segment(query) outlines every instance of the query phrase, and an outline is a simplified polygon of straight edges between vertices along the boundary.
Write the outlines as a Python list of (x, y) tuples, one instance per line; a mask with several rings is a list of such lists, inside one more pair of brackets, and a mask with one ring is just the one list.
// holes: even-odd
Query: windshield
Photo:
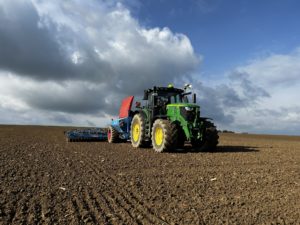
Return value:
[(179, 103), (188, 103), (188, 99), (187, 96), (182, 96), (182, 95), (178, 93), (162, 92), (163, 93), (158, 93), (157, 99), (158, 99), (168, 104)]

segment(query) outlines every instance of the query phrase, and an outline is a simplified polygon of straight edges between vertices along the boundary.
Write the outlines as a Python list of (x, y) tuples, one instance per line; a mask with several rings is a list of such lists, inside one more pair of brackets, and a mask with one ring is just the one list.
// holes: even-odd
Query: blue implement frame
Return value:
[(119, 134), (119, 138), (122, 140), (126, 141), (130, 139), (130, 131), (132, 118), (130, 115), (129, 117), (117, 119), (111, 121), (111, 126), (117, 130)]

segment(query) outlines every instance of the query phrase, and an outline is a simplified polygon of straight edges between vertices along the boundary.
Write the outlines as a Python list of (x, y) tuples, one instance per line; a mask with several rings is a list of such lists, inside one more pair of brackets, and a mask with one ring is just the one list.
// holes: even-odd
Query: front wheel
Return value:
[(152, 143), (153, 147), (156, 152), (161, 152), (168, 151), (177, 147), (178, 132), (177, 127), (176, 125), (171, 123), (170, 121), (162, 119), (158, 119), (154, 122), (152, 130)]

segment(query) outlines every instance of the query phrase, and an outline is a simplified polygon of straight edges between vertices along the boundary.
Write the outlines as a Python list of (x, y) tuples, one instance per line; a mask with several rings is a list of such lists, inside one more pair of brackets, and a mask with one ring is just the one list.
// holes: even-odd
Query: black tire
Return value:
[(184, 131), (179, 124), (178, 126), (177, 124), (178, 134), (177, 148), (182, 149), (183, 149), (185, 144), (186, 138)]
[[(132, 146), (135, 148), (145, 147), (148, 146), (149, 141), (148, 143), (145, 139), (146, 124), (146, 120), (144, 116), (140, 113), (136, 114), (135, 114), (133, 118), (131, 123), (130, 134)], [(140, 131), (137, 131), (138, 130)]]
[(119, 142), (119, 134), (117, 130), (112, 126), (109, 126), (108, 129), (107, 134), (108, 142), (111, 143), (115, 143)]
[(205, 126), (204, 137), (203, 141), (192, 141), (191, 143), (193, 147), (196, 151), (213, 151), (215, 150), (218, 143), (219, 135), (218, 137), (218, 132), (215, 126), (212, 122), (206, 121), (205, 122)]
[[(153, 149), (157, 152), (163, 152), (173, 150), (177, 148), (178, 136), (178, 130), (176, 124), (172, 124), (170, 121), (162, 119), (157, 119), (154, 123), (152, 129), (152, 143)], [(162, 132), (162, 136), (161, 141), (158, 140), (156, 135), (157, 133), (158, 132)], [(158, 129), (162, 130), (158, 131)]]

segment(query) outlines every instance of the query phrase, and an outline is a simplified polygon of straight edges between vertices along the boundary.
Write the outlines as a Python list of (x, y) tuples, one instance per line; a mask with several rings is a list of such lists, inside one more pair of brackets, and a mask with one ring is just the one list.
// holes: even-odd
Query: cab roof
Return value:
[(149, 89), (146, 90), (147, 93), (158, 92), (169, 92), (181, 94), (184, 93), (184, 90), (182, 89), (171, 87), (158, 87), (154, 86), (153, 88)]

